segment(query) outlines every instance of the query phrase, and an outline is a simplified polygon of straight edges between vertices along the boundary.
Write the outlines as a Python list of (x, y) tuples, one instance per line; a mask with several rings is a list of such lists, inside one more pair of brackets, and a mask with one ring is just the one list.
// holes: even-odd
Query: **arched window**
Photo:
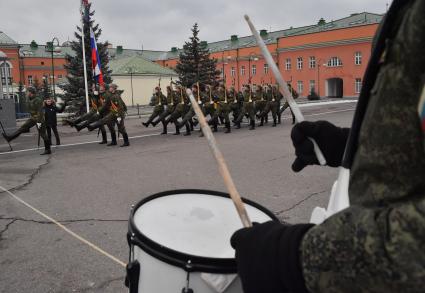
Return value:
[(5, 86), (6, 84), (6, 78), (8, 78), (8, 85), (11, 85), (12, 83), (12, 69), (11, 71), (12, 66), (9, 62), (5, 61), (4, 61), (0, 63), (0, 72), (2, 85)]

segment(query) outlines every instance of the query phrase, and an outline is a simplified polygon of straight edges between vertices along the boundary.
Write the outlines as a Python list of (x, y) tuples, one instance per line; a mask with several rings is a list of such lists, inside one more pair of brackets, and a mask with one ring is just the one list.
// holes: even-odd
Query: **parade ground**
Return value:
[[(140, 124), (148, 118), (136, 116), (125, 121), (130, 140), (130, 147), (123, 148), (98, 145), (97, 131), (89, 133), (86, 129), (78, 133), (68, 126), (59, 126), (62, 146), (52, 148), (52, 155), (40, 156), (42, 149), (37, 150), (37, 137), (35, 131), (25, 134), (13, 141), (13, 153), (4, 140), (0, 139), (0, 292), (14, 293), (21, 292), (127, 292), (124, 286), (125, 268), (110, 257), (98, 252), (97, 247), (125, 264), (128, 258), (128, 248), (126, 236), (131, 205), (150, 195), (166, 190), (189, 189), (205, 189), (226, 191), (206, 141), (195, 130), (189, 137), (172, 135), (175, 128), (170, 124), (168, 135), (160, 135), (162, 126), (146, 128)], [(232, 129), (232, 134), (223, 134), (223, 128), (215, 135), (240, 194), (268, 208), (282, 221), (296, 223), (308, 221), (312, 210), (316, 206), (326, 207), (332, 185), (337, 175), (337, 169), (317, 166), (307, 168), (298, 174), (290, 169), (295, 156), (290, 136), (292, 126), (290, 113), (286, 111), (281, 124), (271, 128), (271, 122), (250, 132), (246, 123), (240, 130)], [(326, 120), (340, 126), (350, 127), (356, 103), (351, 102), (336, 104), (318, 104), (301, 108), (307, 121)], [(25, 205), (29, 205), (60, 223), (76, 235), (73, 235)], [(88, 240), (93, 246), (81, 241)], [(175, 288), (176, 293), (182, 288)]]

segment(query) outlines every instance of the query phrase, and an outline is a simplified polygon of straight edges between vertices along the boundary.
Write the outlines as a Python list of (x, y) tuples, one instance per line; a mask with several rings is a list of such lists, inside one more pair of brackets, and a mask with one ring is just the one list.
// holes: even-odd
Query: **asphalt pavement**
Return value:
[[(161, 127), (141, 127), (142, 118), (125, 120), (131, 146), (126, 148), (99, 146), (97, 133), (84, 130), (79, 133), (67, 126), (59, 126), (63, 145), (54, 148), (51, 156), (40, 156), (42, 149), (37, 150), (37, 137), (34, 131), (23, 135), (11, 143), (15, 152), (8, 152), (8, 145), (0, 139), (0, 185), (22, 200), (58, 221), (66, 227), (123, 262), (128, 259), (128, 247), (126, 241), (127, 226), (131, 205), (150, 195), (161, 191), (191, 188), (226, 191), (205, 139), (199, 137), (196, 131), (189, 137), (171, 135), (174, 130), (170, 124), (168, 135), (160, 135)], [(124, 285), (125, 268), (73, 237), (0, 189), (0, 292), (126, 292)], [(282, 222), (296, 223), (308, 221), (312, 210), (316, 206), (326, 206), (332, 184), (337, 176), (337, 169), (315, 166), (307, 168), (299, 173), (292, 172), (290, 167), (295, 156), (290, 137), (291, 121), (290, 116), (284, 116), (283, 124), (273, 128), (270, 123), (253, 131), (248, 130), (248, 125), (224, 135), (222, 127), (216, 137), (240, 194), (264, 206), (276, 214)], [(356, 103), (320, 104), (303, 108), (306, 120), (328, 120), (340, 126), (350, 126)]]

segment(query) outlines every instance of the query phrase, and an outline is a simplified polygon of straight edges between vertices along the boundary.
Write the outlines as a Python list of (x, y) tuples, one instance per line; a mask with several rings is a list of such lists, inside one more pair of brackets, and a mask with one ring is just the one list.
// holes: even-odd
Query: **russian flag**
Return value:
[(423, 132), (425, 133), (425, 87), (424, 85), (418, 107), (418, 111), (421, 124)]
[(101, 65), (97, 47), (97, 45), (94, 33), (91, 27), (90, 28), (90, 37), (91, 49), (92, 55), (91, 53), (92, 61), (92, 69), (93, 77), (99, 85), (104, 85), (103, 75), (101, 69)]

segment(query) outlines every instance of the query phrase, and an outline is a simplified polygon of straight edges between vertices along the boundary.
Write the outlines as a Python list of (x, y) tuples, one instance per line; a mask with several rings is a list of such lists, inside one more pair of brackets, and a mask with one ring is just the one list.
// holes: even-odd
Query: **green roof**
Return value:
[[(20, 52), (22, 56), (27, 57), (51, 58), (51, 51), (47, 50), (46, 45), (40, 45), (39, 44), (37, 48), (33, 48), (28, 44), (22, 44), (21, 47)], [(55, 48), (59, 48), (61, 50), (53, 53), (54, 58), (64, 58), (66, 54), (74, 55), (74, 53), (70, 46), (62, 46), (56, 47), (55, 45)]]
[[(291, 28), (267, 33), (263, 38), (265, 44), (271, 44), (276, 43), (278, 38), (305, 34), (332, 30), (351, 27), (380, 23), (384, 15), (364, 12), (365, 13), (356, 13), (344, 18), (326, 23), (322, 25), (317, 24), (295, 28)], [(234, 41), (230, 39), (221, 41), (208, 43), (207, 47), (211, 53), (248, 47), (252, 47), (257, 45), (254, 37), (251, 35), (249, 36), (241, 37)], [(178, 58), (181, 51), (181, 48), (175, 52), (170, 51), (160, 56), (159, 60), (173, 59)]]
[(109, 67), (112, 71), (112, 75), (130, 75), (130, 71), (135, 75), (156, 75), (173, 76), (177, 76), (176, 72), (168, 68), (162, 66), (147, 59), (141, 55), (134, 55), (134, 56), (115, 58), (111, 58), (109, 63)]
[(0, 45), (13, 45), (17, 46), (19, 44), (7, 35), (4, 32), (0, 31)]

